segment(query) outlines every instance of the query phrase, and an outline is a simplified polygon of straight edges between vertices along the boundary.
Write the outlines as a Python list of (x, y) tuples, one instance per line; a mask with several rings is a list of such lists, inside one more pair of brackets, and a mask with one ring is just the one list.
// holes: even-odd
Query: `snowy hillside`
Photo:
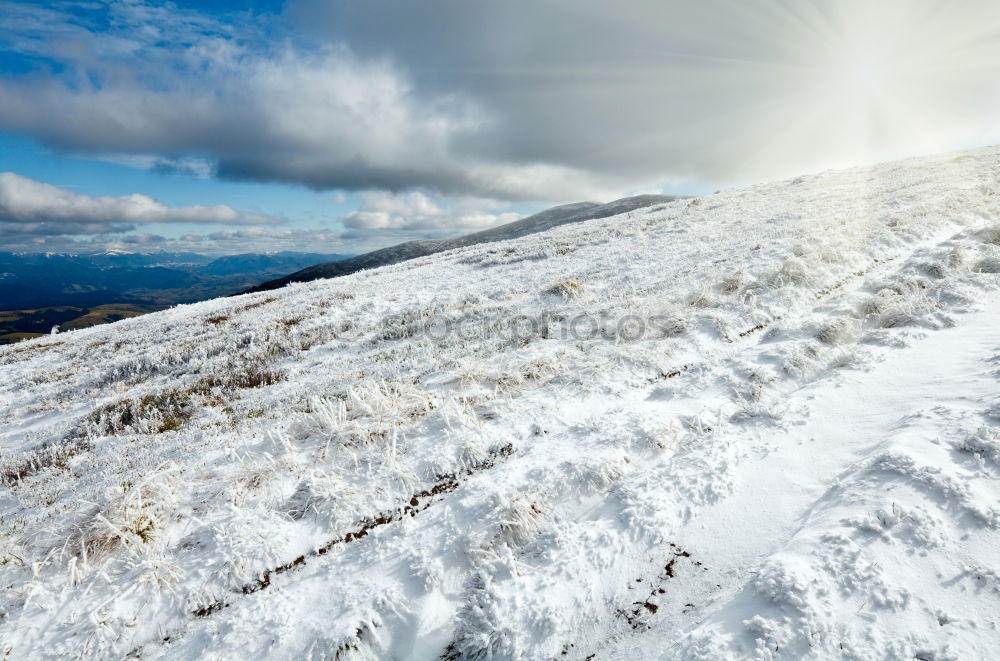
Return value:
[(247, 291), (254, 292), (274, 290), (293, 282), (306, 282), (318, 279), (338, 277), (364, 270), (396, 264), (405, 261), (463, 247), (524, 237), (563, 225), (622, 214), (638, 209), (676, 200), (677, 196), (646, 194), (623, 198), (606, 203), (583, 202), (566, 204), (550, 208), (522, 219), (485, 230), (461, 236), (443, 239), (425, 239), (409, 241), (346, 259), (315, 264), (280, 278), (266, 282)]
[(193, 305), (113, 324), (0, 348), (0, 428), (0, 647), (9, 659), (64, 657), (346, 659), (980, 659), (994, 657), (1000, 641), (1000, 147), (825, 174), (663, 204), (504, 242), (463, 248), (341, 278)]

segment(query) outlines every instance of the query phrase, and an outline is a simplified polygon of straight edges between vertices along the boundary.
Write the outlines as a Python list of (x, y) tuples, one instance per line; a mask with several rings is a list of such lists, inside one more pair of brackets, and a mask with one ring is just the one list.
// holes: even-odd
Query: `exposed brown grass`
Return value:
[(258, 308), (276, 301), (278, 299), (274, 297), (268, 297), (261, 300), (250, 303), (238, 309), (239, 312), (242, 312)]

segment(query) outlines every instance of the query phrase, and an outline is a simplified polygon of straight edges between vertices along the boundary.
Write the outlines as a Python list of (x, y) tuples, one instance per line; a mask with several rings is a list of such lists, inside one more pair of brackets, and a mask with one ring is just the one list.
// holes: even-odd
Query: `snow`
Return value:
[(947, 659), (990, 658), (1000, 643), (1000, 333), (1000, 148), (988, 148), (764, 184), (569, 225), (514, 240), (465, 247), (379, 269), (242, 297), (211, 301), (0, 348), (0, 479), (0, 647), (12, 658), (63, 657), (433, 659)]

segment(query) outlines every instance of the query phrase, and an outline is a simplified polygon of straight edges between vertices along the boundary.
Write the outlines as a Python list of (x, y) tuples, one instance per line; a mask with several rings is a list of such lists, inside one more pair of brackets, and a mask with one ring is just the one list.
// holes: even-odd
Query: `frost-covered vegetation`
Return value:
[(1000, 148), (798, 178), (669, 203), (508, 241), (468, 247), (346, 277), (171, 309), (148, 316), (0, 348), (0, 650), (10, 658), (53, 657), (403, 659), (987, 658), (1000, 644), (999, 398), (1000, 361)]

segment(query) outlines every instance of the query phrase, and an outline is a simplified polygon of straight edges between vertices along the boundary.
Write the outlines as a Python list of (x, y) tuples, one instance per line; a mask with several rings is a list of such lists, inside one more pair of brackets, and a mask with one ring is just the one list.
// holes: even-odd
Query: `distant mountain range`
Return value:
[(61, 325), (64, 329), (84, 327), (162, 309), (174, 304), (196, 302), (238, 292), (264, 279), (281, 275), (318, 263), (350, 257), (338, 254), (283, 252), (267, 254), (244, 254), (216, 257), (187, 252), (140, 254), (114, 252), (91, 254), (16, 253), (0, 251), (0, 344), (49, 332), (53, 325)]
[(168, 304), (192, 302), (232, 293), (267, 276), (276, 276), (317, 263), (346, 258), (350, 255), (286, 252), (267, 254), (246, 254), (215, 257), (192, 253), (174, 253), (166, 252), (147, 254), (113, 253), (88, 254), (18, 253), (0, 252), (0, 310), (18, 309), (59, 305), (93, 305), (103, 303), (151, 303)]
[(433, 239), (415, 240), (345, 259), (312, 265), (286, 276), (266, 282), (250, 289), (246, 293), (277, 289), (293, 282), (302, 282), (348, 275), (358, 271), (380, 267), (461, 247), (489, 242), (513, 239), (543, 231), (560, 225), (607, 217), (676, 200), (680, 196), (654, 195), (638, 195), (606, 203), (584, 202), (560, 205), (516, 221), (487, 230), (449, 239)]

